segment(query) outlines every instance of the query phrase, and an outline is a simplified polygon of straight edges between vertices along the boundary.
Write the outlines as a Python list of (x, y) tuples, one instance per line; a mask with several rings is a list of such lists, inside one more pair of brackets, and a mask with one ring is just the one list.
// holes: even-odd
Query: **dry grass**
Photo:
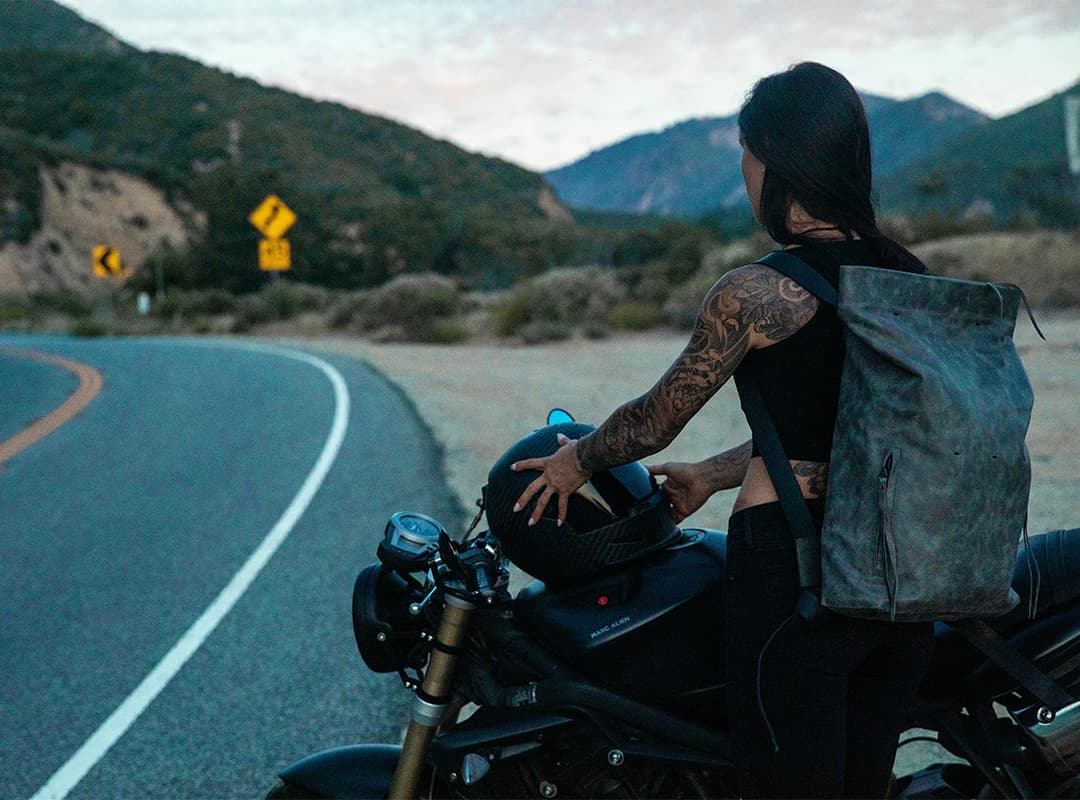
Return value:
[(935, 273), (951, 277), (1016, 284), (1022, 288), (1033, 305), (1050, 308), (1080, 307), (1080, 232), (1037, 231), (1029, 233), (991, 233), (953, 237), (912, 246), (913, 252), (925, 261)]

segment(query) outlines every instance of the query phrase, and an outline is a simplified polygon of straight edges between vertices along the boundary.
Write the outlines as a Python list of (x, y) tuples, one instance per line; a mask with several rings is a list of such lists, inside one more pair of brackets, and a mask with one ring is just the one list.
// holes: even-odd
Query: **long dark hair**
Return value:
[(837, 71), (815, 62), (802, 62), (785, 71), (760, 79), (752, 88), (738, 115), (741, 142), (765, 167), (761, 201), (761, 219), (771, 237), (780, 244), (805, 244), (820, 240), (790, 232), (786, 222), (791, 201), (798, 201), (812, 217), (835, 226), (850, 240), (856, 234), (876, 248), (885, 264), (907, 271), (925, 273), (928, 268), (908, 250), (879, 231), (872, 201), (872, 174), (869, 130), (862, 101), (851, 83)]

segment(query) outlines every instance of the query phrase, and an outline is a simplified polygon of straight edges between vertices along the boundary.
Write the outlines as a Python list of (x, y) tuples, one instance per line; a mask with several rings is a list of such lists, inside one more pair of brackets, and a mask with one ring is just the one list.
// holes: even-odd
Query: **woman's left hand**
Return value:
[(535, 508), (528, 522), (529, 526), (535, 525), (541, 517), (544, 510), (553, 497), (557, 495), (558, 501), (558, 513), (557, 524), (561, 526), (566, 518), (569, 496), (588, 481), (591, 474), (581, 470), (576, 453), (577, 440), (558, 433), (557, 440), (561, 448), (549, 457), (526, 459), (512, 464), (511, 469), (515, 471), (540, 470), (542, 474), (532, 482), (518, 499), (513, 510), (518, 512), (525, 508), (535, 495), (539, 495)]

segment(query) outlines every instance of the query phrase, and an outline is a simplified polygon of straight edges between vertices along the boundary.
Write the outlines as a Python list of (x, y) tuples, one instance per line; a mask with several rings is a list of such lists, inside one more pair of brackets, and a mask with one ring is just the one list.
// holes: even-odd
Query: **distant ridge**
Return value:
[(940, 147), (888, 174), (878, 185), (882, 206), (917, 214), (931, 213), (986, 218), (996, 225), (1080, 227), (1080, 177), (1069, 174), (1064, 131), (1064, 98), (1068, 95), (1080, 96), (1080, 81), (1068, 89), (1010, 115), (964, 131)]
[[(565, 203), (575, 207), (616, 212), (654, 213), (693, 218), (744, 203), (736, 115), (688, 120), (671, 126), (662, 131), (634, 136), (593, 152), (578, 161), (545, 174)], [(937, 91), (904, 101), (863, 94), (870, 126), (876, 176), (883, 176), (922, 157), (969, 128), (987, 123), (987, 117)]]

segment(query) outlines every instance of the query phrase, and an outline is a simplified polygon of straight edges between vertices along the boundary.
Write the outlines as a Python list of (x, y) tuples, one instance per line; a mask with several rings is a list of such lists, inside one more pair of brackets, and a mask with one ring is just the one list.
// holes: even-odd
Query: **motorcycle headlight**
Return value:
[(401, 672), (407, 668), (420, 668), (427, 652), (419, 648), (421, 623), (420, 619), (408, 613), (408, 606), (417, 599), (417, 588), (400, 575), (384, 566), (373, 564), (361, 570), (355, 581), (352, 604), (352, 615), (355, 639), (361, 656), (368, 668), (375, 672)]

